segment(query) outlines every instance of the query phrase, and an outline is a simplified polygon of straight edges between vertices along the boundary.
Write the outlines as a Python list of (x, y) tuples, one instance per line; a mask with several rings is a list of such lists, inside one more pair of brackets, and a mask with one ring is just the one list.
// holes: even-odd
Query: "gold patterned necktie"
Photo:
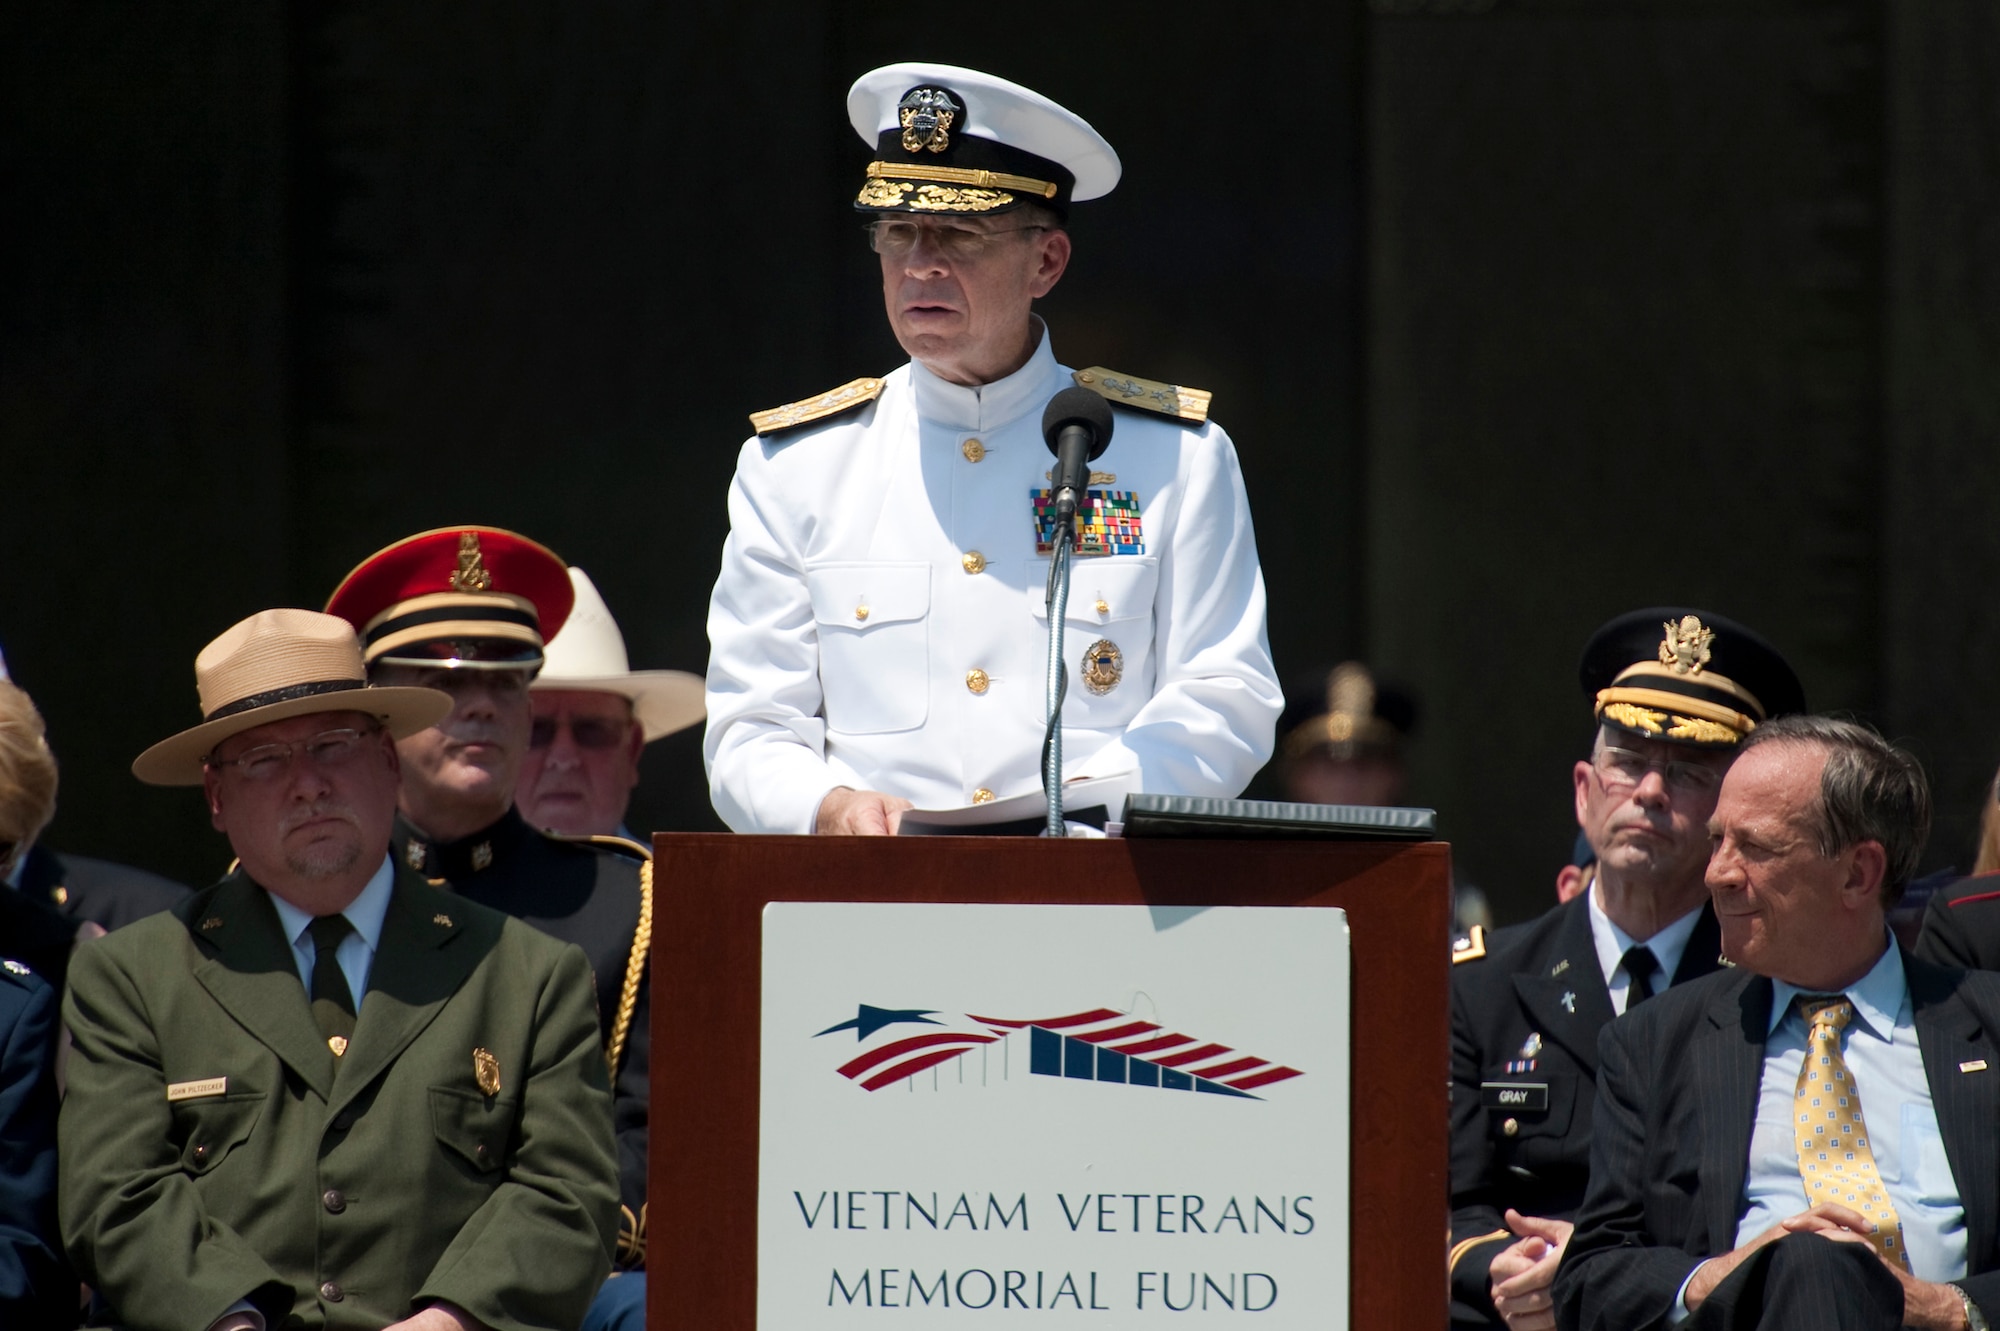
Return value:
[(1883, 1185), (1870, 1143), (1859, 1094), (1841, 1051), (1842, 1033), (1855, 1016), (1852, 1003), (1839, 997), (1801, 995), (1798, 1002), (1809, 1028), (1806, 1054), (1797, 1082), (1795, 1132), (1800, 1173), (1810, 1204), (1836, 1203), (1858, 1212), (1877, 1226), (1866, 1238), (1886, 1260), (1905, 1270), (1910, 1270), (1899, 1218)]

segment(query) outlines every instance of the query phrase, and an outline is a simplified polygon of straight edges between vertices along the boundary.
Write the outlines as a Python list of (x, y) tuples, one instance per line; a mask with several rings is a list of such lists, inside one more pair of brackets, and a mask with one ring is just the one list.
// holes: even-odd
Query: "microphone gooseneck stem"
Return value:
[(1047, 835), (1058, 838), (1065, 835), (1061, 793), (1062, 773), (1061, 712), (1065, 690), (1064, 631), (1070, 583), (1070, 558), (1074, 537), (1073, 515), (1059, 519), (1055, 531), (1047, 599), (1049, 642), (1046, 687), (1046, 727), (1043, 751), (1043, 778), (1047, 807)]

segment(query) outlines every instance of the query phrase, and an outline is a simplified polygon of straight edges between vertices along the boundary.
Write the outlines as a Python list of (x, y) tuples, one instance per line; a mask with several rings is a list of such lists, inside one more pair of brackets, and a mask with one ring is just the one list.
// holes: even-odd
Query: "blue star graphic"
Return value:
[(902, 1023), (940, 1024), (929, 1019), (929, 1014), (936, 1010), (900, 1009), (886, 1009), (860, 1004), (855, 1018), (835, 1025), (817, 1033), (814, 1038), (850, 1028), (856, 1031), (857, 1041), (865, 1040), (887, 1025)]

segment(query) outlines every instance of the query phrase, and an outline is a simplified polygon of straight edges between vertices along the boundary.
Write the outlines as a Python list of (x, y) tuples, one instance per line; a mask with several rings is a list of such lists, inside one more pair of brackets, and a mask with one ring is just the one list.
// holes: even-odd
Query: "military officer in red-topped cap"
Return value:
[(637, 928), (650, 879), (645, 847), (611, 838), (561, 838), (534, 830), (518, 815), (514, 801), (533, 719), (528, 689), (544, 658), (544, 643), (561, 629), (575, 601), (565, 561), (531, 539), (490, 526), (433, 529), (398, 542), (364, 560), (337, 587), (325, 609), (353, 624), (361, 639), (371, 684), (430, 687), (451, 694), (453, 711), (434, 726), (397, 742), (403, 780), (393, 846), (402, 863), (468, 897), (581, 946), (593, 965), (607, 1056), (613, 1064), (621, 1191), (626, 1217), (620, 1240), (621, 1267), (643, 1263), (649, 1030), (646, 956), (650, 940)]

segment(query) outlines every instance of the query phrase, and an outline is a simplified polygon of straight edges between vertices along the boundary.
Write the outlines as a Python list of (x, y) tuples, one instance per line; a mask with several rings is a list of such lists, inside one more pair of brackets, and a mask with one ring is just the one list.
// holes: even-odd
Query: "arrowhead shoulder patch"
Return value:
[(886, 381), (880, 378), (862, 377), (824, 393), (795, 402), (753, 413), (749, 418), (757, 435), (766, 437), (835, 417), (874, 401), (884, 389)]
[(1073, 379), (1076, 384), (1096, 392), (1114, 404), (1148, 412), (1198, 425), (1206, 423), (1213, 394), (1208, 391), (1125, 375), (1100, 366), (1094, 366), (1075, 372)]

